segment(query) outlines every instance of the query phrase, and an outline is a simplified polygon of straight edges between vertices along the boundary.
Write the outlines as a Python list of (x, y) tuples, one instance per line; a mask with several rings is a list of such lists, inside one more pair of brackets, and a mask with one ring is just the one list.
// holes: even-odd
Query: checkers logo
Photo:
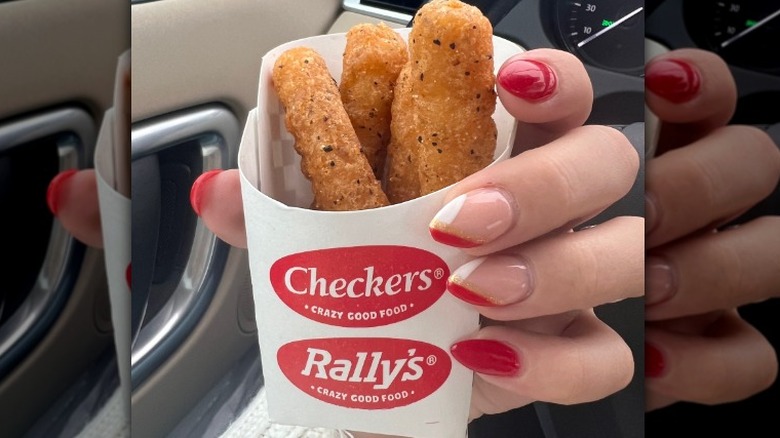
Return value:
[(297, 253), (278, 260), (270, 268), (270, 280), (275, 292), (285, 304), (298, 313), (312, 320), (331, 325), (346, 327), (375, 327), (399, 322), (418, 314), (434, 304), (445, 292), (449, 269), (442, 259), (432, 253), (416, 248), (388, 245), (333, 248)]
[(408, 405), (423, 399), (439, 389), (449, 376), (452, 364), (448, 354), (436, 346), (418, 341), (390, 338), (334, 338), (300, 340), (283, 345), (277, 352), (277, 360), (285, 377), (298, 388), (313, 397), (328, 403), (344, 407), (370, 410), (395, 408)]

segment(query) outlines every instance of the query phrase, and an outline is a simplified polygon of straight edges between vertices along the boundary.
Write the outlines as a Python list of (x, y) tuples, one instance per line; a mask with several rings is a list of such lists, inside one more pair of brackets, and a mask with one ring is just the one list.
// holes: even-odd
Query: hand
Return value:
[(101, 249), (103, 245), (96, 177), (94, 169), (76, 170), (65, 170), (57, 175), (50, 182), (47, 192), (47, 202), (50, 210), (57, 218), (65, 229), (69, 231), (75, 238), (88, 246)]
[(736, 107), (736, 87), (726, 64), (711, 52), (682, 48), (654, 58), (646, 68), (647, 104), (661, 122), (657, 157), (647, 162), (646, 175), (647, 256), (646, 329), (646, 375), (647, 409), (652, 410), (680, 401), (716, 404), (744, 399), (770, 386), (777, 375), (777, 356), (765, 337), (740, 317), (737, 307), (779, 296), (780, 286), (780, 217), (764, 216), (732, 229), (719, 230), (771, 193), (780, 178), (780, 152), (765, 132), (749, 126), (726, 126)]
[[(500, 73), (498, 91), (504, 105), (518, 120), (517, 156), (479, 172), (455, 185), (448, 194), (448, 201), (466, 193), (466, 205), (443, 230), (478, 237), (483, 244), (463, 251), (482, 258), (456, 270), (451, 278), (451, 293), (476, 305), (488, 323), (474, 335), (453, 345), (453, 356), (476, 373), (470, 418), (484, 414), (501, 412), (538, 400), (567, 404), (598, 400), (626, 386), (634, 373), (632, 353), (620, 336), (593, 314), (593, 306), (643, 295), (643, 218), (619, 217), (587, 230), (571, 233), (571, 228), (590, 219), (626, 194), (637, 177), (639, 158), (633, 147), (619, 131), (604, 126), (581, 126), (588, 117), (592, 102), (592, 88), (583, 65), (573, 56), (563, 51), (540, 49), (519, 54), (505, 63)], [(237, 247), (247, 246), (237, 170), (205, 173), (194, 183), (191, 194), (193, 208), (216, 236)], [(482, 359), (484, 353), (492, 354), (492, 361)], [(437, 215), (440, 225), (445, 215)]]

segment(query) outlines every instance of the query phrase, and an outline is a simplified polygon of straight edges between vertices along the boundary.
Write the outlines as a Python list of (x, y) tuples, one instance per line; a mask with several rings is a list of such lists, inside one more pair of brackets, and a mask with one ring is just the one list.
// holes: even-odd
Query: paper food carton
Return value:
[[(418, 437), (464, 437), (466, 433), (473, 373), (452, 358), (449, 346), (480, 328), (476, 310), (445, 292), (449, 273), (471, 258), (461, 251), (432, 240), (427, 225), (442, 205), (447, 189), (403, 203), (375, 209), (346, 212), (308, 210), (313, 198), (309, 181), (302, 175), (292, 136), (286, 130), (283, 111), (272, 84), (271, 69), (277, 57), (288, 48), (305, 45), (322, 54), (334, 79), (340, 78), (346, 34), (329, 34), (286, 43), (268, 52), (262, 59), (257, 108), (251, 111), (240, 143), (239, 160), (252, 285), (270, 419), (276, 423)], [(494, 116), (498, 129), (496, 161), (508, 158), (513, 145), (515, 121), (499, 103)], [(510, 56), (522, 51), (516, 44), (494, 36), (494, 56), (496, 69)], [(410, 29), (398, 29), (405, 39)]]
[[(105, 112), (96, 143), (94, 162), (97, 179), (100, 215), (104, 247), (104, 255), (111, 307), (111, 313), (123, 403), (122, 410), (128, 424), (130, 416), (130, 402), (131, 384), (130, 380), (131, 284), (131, 202), (129, 196), (129, 138), (129, 119), (125, 105), (121, 104), (129, 99), (129, 88), (121, 84), (129, 82), (130, 68), (129, 50), (119, 57), (117, 72), (117, 92), (115, 96), (115, 105)], [(117, 99), (117, 95), (121, 95), (121, 99)]]

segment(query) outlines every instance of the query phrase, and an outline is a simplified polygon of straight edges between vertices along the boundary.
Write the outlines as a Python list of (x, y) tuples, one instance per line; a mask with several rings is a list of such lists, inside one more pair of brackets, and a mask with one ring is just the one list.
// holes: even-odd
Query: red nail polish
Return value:
[(517, 353), (513, 348), (502, 342), (485, 339), (471, 339), (458, 342), (452, 345), (450, 350), (455, 359), (468, 368), (476, 372), (487, 375), (498, 376), (514, 376), (520, 371), (520, 361)]
[(664, 374), (666, 366), (665, 360), (663, 355), (659, 349), (651, 344), (645, 343), (645, 377), (659, 377)]
[(686, 62), (679, 60), (666, 59), (650, 63), (647, 67), (645, 79), (646, 88), (653, 93), (665, 99), (674, 103), (682, 103), (691, 100), (698, 92), (700, 88), (700, 76), (695, 68)]
[(215, 176), (223, 171), (222, 169), (214, 169), (201, 174), (195, 181), (192, 186), (190, 194), (190, 199), (191, 205), (195, 213), (200, 217), (201, 211), (202, 193), (204, 184)]
[(495, 303), (469, 289), (457, 283), (448, 280), (447, 285), (447, 290), (456, 297), (470, 304), (478, 306), (489, 307), (495, 307), (499, 304)]
[(472, 241), (436, 228), (431, 227), (429, 230), (431, 237), (438, 242), (450, 246), (458, 248), (473, 248), (478, 246), (482, 243)]
[(530, 101), (539, 101), (551, 95), (554, 91), (557, 85), (557, 77), (554, 71), (547, 65), (538, 61), (523, 59), (517, 59), (503, 66), (499, 72), (497, 78), (500, 86), (519, 98)]
[(71, 169), (59, 173), (50, 182), (47, 189), (46, 199), (49, 210), (56, 216), (59, 209), (58, 199), (59, 201), (59, 193), (63, 183), (77, 172), (77, 169)]

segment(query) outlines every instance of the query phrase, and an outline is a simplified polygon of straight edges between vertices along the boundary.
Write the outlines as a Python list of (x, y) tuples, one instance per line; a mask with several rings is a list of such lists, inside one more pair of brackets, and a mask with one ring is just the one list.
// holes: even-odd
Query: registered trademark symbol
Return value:
[(426, 362), (429, 365), (434, 365), (437, 361), (437, 359), (435, 355), (431, 355), (427, 357)]
[(444, 270), (441, 268), (437, 268), (434, 272), (434, 277), (437, 279), (441, 279), (444, 275)]

